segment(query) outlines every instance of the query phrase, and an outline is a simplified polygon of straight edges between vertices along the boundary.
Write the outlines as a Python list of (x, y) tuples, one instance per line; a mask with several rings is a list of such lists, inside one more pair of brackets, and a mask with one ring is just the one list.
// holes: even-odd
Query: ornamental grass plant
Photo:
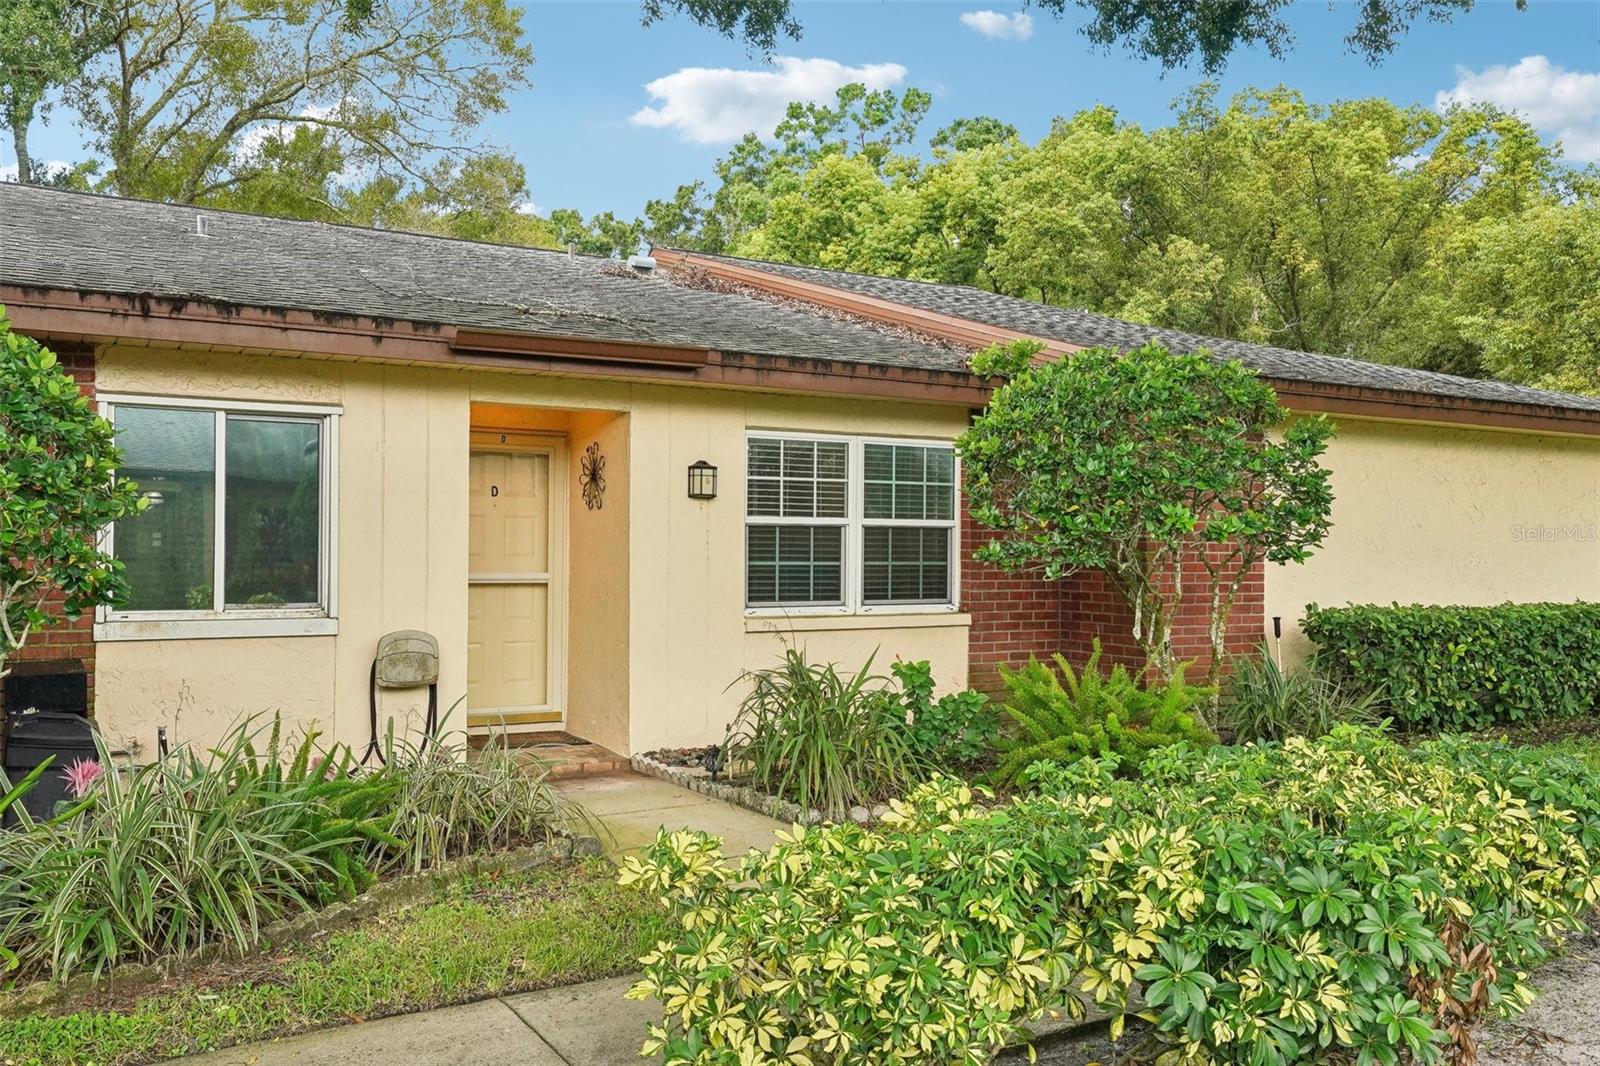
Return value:
[[(425, 747), (389, 742), (386, 765), (364, 770), (342, 744), (323, 751), (314, 732), (289, 741), (278, 723), (245, 720), (208, 751), (181, 747), (144, 766), (122, 767), (97, 737), (99, 763), (108, 769), (89, 782), (84, 796), (44, 820), (17, 809), (20, 825), (0, 834), (0, 959), (19, 981), (106, 972), (122, 961), (190, 955), (209, 948), (242, 953), (258, 944), (263, 927), (278, 918), (356, 894), (384, 874), (430, 869), (464, 854), (543, 841), (582, 815), (552, 791), (542, 770), (494, 743), (473, 754), (458, 739), (433, 737)], [(31, 780), (6, 790), (0, 806), (15, 804)]]
[(852, 806), (868, 805), (904, 790), (926, 776), (927, 762), (908, 730), (906, 705), (884, 677), (872, 673), (873, 655), (855, 674), (841, 674), (835, 665), (810, 663), (802, 649), (787, 646), (779, 666), (747, 672), (741, 679), (751, 686), (730, 727), (725, 760), (730, 772), (743, 775), (758, 788), (836, 821), (847, 819)]

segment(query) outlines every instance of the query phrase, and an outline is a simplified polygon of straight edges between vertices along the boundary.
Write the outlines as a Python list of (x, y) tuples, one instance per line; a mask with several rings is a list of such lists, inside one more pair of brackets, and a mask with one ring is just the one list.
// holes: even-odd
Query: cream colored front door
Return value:
[(553, 579), (559, 557), (552, 487), (558, 454), (553, 450), (472, 453), (470, 457), (468, 663), (467, 714), (468, 726), (517, 726), (562, 722), (557, 655), (559, 583)]

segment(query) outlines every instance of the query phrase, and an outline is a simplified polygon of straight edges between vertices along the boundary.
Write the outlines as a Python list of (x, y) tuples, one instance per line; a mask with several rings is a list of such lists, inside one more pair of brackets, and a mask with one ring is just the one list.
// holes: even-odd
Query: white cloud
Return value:
[(1435, 106), (1440, 109), (1476, 101), (1489, 103), (1518, 113), (1539, 130), (1562, 141), (1569, 159), (1578, 162), (1600, 160), (1600, 72), (1568, 71), (1542, 55), (1526, 56), (1514, 65), (1495, 65), (1478, 72), (1458, 66), (1456, 86), (1436, 93)]
[(1009, 14), (988, 10), (961, 13), (960, 20), (962, 24), (982, 35), (991, 39), (1023, 41), (1029, 39), (1033, 32), (1033, 21), (1030, 15), (1024, 12)]
[(782, 118), (790, 101), (830, 101), (838, 88), (855, 81), (865, 84), (870, 91), (900, 85), (908, 71), (896, 62), (849, 66), (830, 60), (779, 56), (774, 59), (775, 70), (739, 70), (728, 68), (683, 68), (643, 86), (656, 103), (637, 110), (630, 120), (640, 126), (677, 129), (684, 139), (701, 144), (728, 143), (751, 131), (766, 138)]

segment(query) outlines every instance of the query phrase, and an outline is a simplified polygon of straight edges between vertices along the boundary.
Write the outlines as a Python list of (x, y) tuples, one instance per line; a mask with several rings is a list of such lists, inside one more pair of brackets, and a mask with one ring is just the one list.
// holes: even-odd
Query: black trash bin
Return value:
[[(14, 785), (48, 758), (55, 756), (50, 767), (22, 799), (21, 803), (35, 819), (52, 817), (59, 801), (69, 798), (64, 770), (77, 758), (98, 760), (90, 721), (81, 715), (65, 712), (28, 710), (8, 715), (8, 733), (4, 756), (4, 768), (7, 779)], [(5, 811), (5, 825), (16, 824), (15, 806)]]

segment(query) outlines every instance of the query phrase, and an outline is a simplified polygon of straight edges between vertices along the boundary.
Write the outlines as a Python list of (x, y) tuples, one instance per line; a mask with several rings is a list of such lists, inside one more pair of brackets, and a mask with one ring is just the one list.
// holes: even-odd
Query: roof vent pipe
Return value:
[(207, 217), (198, 213), (196, 216), (196, 234), (200, 236), (209, 236), (209, 226)]
[(652, 256), (635, 255), (628, 257), (627, 264), (637, 272), (648, 274), (656, 268), (656, 261)]
[(575, 242), (569, 241), (567, 244), (567, 254), (568, 258), (573, 258), (575, 255)]

